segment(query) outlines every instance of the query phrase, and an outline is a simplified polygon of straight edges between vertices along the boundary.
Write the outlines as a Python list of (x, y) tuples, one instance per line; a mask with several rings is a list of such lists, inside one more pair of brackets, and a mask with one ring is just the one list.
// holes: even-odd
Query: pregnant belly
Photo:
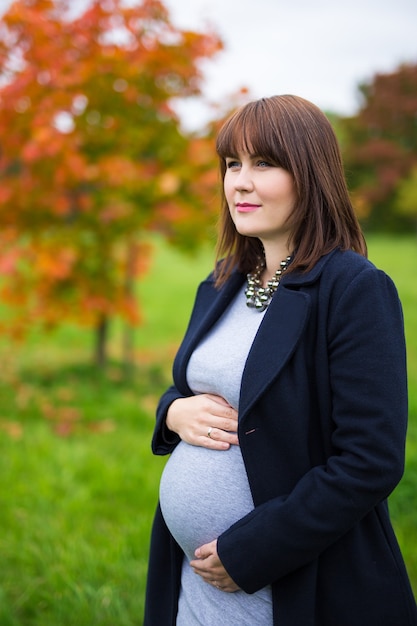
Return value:
[(192, 560), (196, 548), (215, 539), (236, 521), (253, 509), (253, 502), (239, 446), (232, 446), (228, 451), (215, 451), (181, 442), (168, 460), (161, 478), (160, 489), (160, 500), (162, 513), (169, 530), (188, 558)]

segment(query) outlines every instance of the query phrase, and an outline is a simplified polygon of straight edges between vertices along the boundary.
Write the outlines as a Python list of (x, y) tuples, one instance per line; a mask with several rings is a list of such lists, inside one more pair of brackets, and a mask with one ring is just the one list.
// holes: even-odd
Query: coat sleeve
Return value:
[(218, 538), (219, 557), (230, 575), (245, 592), (252, 593), (309, 563), (356, 525), (365, 516), (389, 495), (401, 478), (404, 465), (407, 412), (406, 363), (402, 310), (396, 290), (391, 280), (381, 271), (369, 267), (352, 278), (328, 309), (327, 341), (331, 410), (329, 417), (331, 428), (330, 447), (332, 451), (324, 464), (313, 467), (302, 476), (291, 492), (263, 503), (232, 526)]
[(180, 437), (168, 429), (165, 422), (169, 406), (177, 399), (191, 396), (192, 392), (188, 387), (185, 377), (185, 369), (186, 365), (182, 355), (188, 339), (190, 335), (192, 336), (198, 326), (206, 311), (208, 304), (206, 300), (202, 300), (199, 296), (202, 288), (207, 284), (213, 291), (213, 272), (198, 287), (191, 314), (185, 334), (174, 361), (173, 370), (174, 383), (161, 397), (158, 404), (156, 414), (156, 423), (152, 441), (152, 450), (155, 455), (163, 455), (170, 454), (179, 442)]
[(166, 425), (166, 417), (169, 407), (176, 399), (184, 397), (184, 395), (180, 393), (173, 384), (161, 397), (157, 407), (156, 416), (156, 423), (151, 445), (152, 451), (155, 455), (163, 455), (170, 454), (179, 442), (181, 437), (169, 430)]

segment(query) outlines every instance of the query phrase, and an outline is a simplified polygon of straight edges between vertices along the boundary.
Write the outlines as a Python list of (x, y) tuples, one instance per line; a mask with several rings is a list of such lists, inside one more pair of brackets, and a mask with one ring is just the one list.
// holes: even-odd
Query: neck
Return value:
[(275, 273), (280, 266), (281, 261), (285, 260), (291, 253), (288, 246), (276, 246), (272, 247), (264, 246), (265, 254), (265, 268), (263, 272), (263, 281), (265, 282), (271, 278)]

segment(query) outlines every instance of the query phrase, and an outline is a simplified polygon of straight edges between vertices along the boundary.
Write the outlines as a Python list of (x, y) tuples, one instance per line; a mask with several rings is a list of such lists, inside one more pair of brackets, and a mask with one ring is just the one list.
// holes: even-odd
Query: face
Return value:
[(269, 244), (277, 244), (281, 246), (288, 241), (290, 233), (288, 219), (292, 212), (296, 202), (296, 194), (292, 175), (282, 168), (271, 164), (261, 157), (243, 153), (235, 157), (226, 157), (226, 171), (224, 179), (224, 191), (232, 219), (238, 232), (245, 236), (258, 237), (265, 246)]

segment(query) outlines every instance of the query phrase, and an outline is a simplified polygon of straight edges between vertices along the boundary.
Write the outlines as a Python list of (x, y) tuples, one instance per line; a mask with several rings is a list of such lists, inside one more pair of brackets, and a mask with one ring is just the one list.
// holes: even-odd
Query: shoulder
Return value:
[[(337, 324), (342, 321), (347, 324), (350, 315), (358, 319), (358, 324), (366, 326), (385, 327), (387, 320), (398, 329), (402, 327), (403, 321), (402, 308), (397, 289), (392, 279), (382, 270), (378, 268), (370, 261), (364, 257), (351, 251), (336, 251), (324, 266), (319, 283), (319, 299), (327, 302), (329, 313), (333, 313), (332, 319)], [(388, 332), (387, 328), (384, 333)]]
[(343, 251), (338, 249), (322, 258), (322, 268), (317, 277), (322, 288), (326, 285), (333, 290), (334, 289), (338, 292), (346, 289), (353, 283), (371, 282), (385, 274), (380, 270), (367, 258), (351, 250)]
[(336, 250), (328, 256), (327, 262), (323, 265), (322, 279), (331, 283), (335, 282), (340, 285), (343, 289), (349, 289), (350, 286), (362, 286), (362, 289), (379, 289), (388, 290), (396, 294), (396, 288), (391, 278), (382, 270), (377, 267), (368, 259), (359, 254), (349, 250), (347, 251)]
[(368, 259), (360, 254), (351, 250), (342, 250), (338, 248), (321, 258), (312, 272), (314, 275), (314, 270), (317, 270), (318, 275), (327, 277), (334, 276), (340, 279), (354, 277), (364, 272), (379, 272), (378, 268)]
[(321, 257), (312, 270), (304, 273), (300, 272), (295, 272), (290, 274), (285, 277), (285, 283), (288, 285), (309, 285), (326, 281), (331, 282), (336, 281), (349, 282), (359, 275), (364, 274), (375, 275), (379, 273), (384, 274), (370, 260), (351, 250), (344, 251), (338, 248)]
[(359, 301), (374, 307), (377, 303), (384, 309), (388, 303), (398, 306), (399, 300), (396, 288), (391, 278), (382, 270), (376, 267), (370, 260), (353, 251), (336, 249), (320, 259), (310, 272), (289, 274), (285, 278), (285, 286), (291, 289), (301, 290), (307, 293), (316, 300), (319, 307), (335, 310), (340, 304), (349, 309), (357, 306)]
[(355, 275), (363, 271), (379, 271), (371, 261), (365, 257), (351, 250), (344, 251), (337, 249), (323, 257), (324, 262), (323, 266), (326, 272), (341, 274), (350, 274)]

